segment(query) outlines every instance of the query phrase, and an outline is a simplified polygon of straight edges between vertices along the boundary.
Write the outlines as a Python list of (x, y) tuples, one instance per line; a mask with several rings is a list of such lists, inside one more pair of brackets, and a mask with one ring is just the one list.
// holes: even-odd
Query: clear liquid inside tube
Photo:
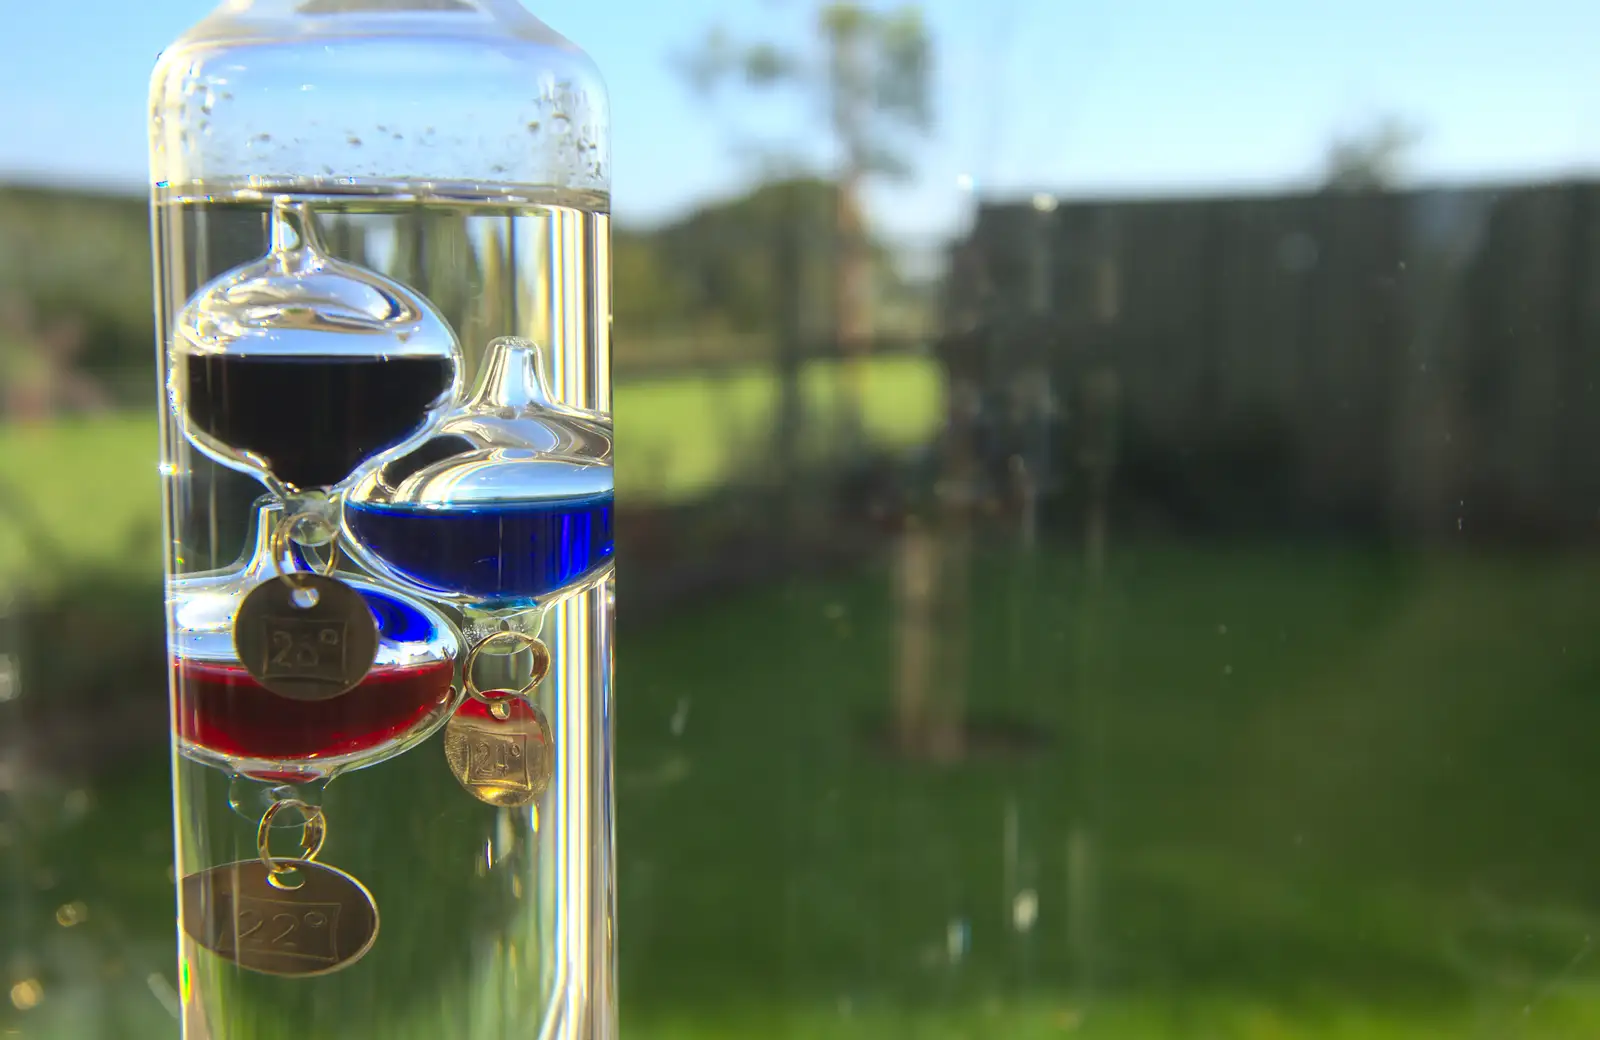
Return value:
[[(531, 504), (526, 539), (549, 550), (517, 556), (495, 573), (526, 573), (509, 596), (455, 579), (435, 588), (409, 577), (395, 548), (375, 559), (349, 519), (352, 493), (375, 460), (391, 461), (424, 445), (468, 402), (498, 338), (514, 336), (539, 345), (551, 405), (605, 430), (609, 419), (608, 218), (593, 198), (418, 185), (354, 185), (346, 192), (286, 184), (273, 190), (167, 190), (155, 203), (161, 310), (171, 316), (163, 360), (172, 403), (163, 440), (170, 541), (169, 598), (250, 558), (255, 503), (266, 493), (290, 511), (312, 503), (318, 515), (291, 538), (308, 570), (335, 552), (339, 579), (439, 619), (458, 645), (455, 655), (403, 665), (436, 671), (420, 682), (357, 687), (343, 714), (354, 735), (238, 697), (223, 635), (208, 642), (175, 624), (174, 698), (180, 751), (175, 772), (180, 877), (255, 856), (255, 813), (292, 790), (326, 813), (328, 838), (319, 859), (357, 877), (373, 894), (383, 923), (360, 965), (310, 980), (243, 971), (190, 938), (183, 945), (187, 1015), (215, 1035), (335, 1035), (346, 1037), (584, 1035), (596, 979), (609, 979), (611, 815), (609, 777), (610, 626), (609, 497), (606, 518)], [(525, 698), (545, 723), (529, 740), (550, 750), (548, 783), (533, 801), (511, 808), (484, 803), (463, 790), (432, 723), (443, 671), (448, 670), (447, 714), (462, 704), (462, 656), (478, 637), (500, 628), (531, 630), (549, 651), (548, 675)], [(305, 235), (342, 279), (319, 298), (338, 306), (313, 315), (285, 292), (235, 292), (245, 317), (211, 327), (177, 320), (211, 285), (237, 271), (306, 270), (274, 256), (289, 242), (280, 214), (287, 203), (310, 224)], [(398, 286), (441, 320), (456, 350), (408, 354), (329, 347), (330, 328), (361, 325), (376, 313), (369, 296), (346, 289), (377, 278)], [(447, 558), (476, 559), (470, 517), (426, 534)], [(326, 783), (259, 765), (332, 761), (356, 755)], [(514, 655), (491, 665), (485, 683), (520, 684), (526, 669)], [(367, 328), (347, 332), (369, 345), (384, 335)], [(502, 498), (489, 505), (508, 513), (527, 502)], [(480, 442), (473, 451), (522, 450)], [(468, 760), (480, 772), (496, 762)]]

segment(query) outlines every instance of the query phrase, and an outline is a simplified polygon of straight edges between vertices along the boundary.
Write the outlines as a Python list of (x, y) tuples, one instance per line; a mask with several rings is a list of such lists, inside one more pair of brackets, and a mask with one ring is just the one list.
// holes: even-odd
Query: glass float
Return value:
[(593, 581), (613, 560), (612, 428), (608, 419), (555, 404), (546, 381), (539, 347), (531, 341), (507, 336), (490, 344), (482, 378), (471, 398), (439, 423), (433, 437), (412, 452), (373, 468), (350, 491), (343, 511), (356, 556), (376, 573), (428, 596), (459, 605), (471, 615), (509, 617), (543, 606)]
[(190, 757), (253, 779), (286, 782), (325, 780), (338, 773), (382, 761), (422, 741), (447, 719), (456, 697), (455, 673), (460, 644), (454, 628), (441, 611), (403, 592), (346, 574), (340, 579), (366, 602), (379, 638), (373, 667), (356, 686), (336, 697), (299, 699), (282, 696), (258, 683), (238, 659), (232, 630), (243, 601), (260, 585), (306, 569), (305, 550), (276, 536), (283, 507), (267, 498), (259, 505), (250, 548), (236, 566), (218, 572), (195, 574), (170, 583), (168, 597), (172, 656), (179, 694), (174, 719), (181, 750)]
[(283, 501), (298, 510), (340, 484), (366, 460), (426, 434), (433, 420), (452, 404), (459, 374), (460, 346), (446, 322), (426, 300), (390, 278), (329, 256), (319, 240), (314, 214), (306, 203), (280, 197), (271, 210), (271, 250), (265, 257), (219, 276), (190, 300), (174, 324), (170, 392), (186, 436), (212, 459), (257, 477)]
[[(472, 794), (497, 806), (522, 804), (537, 798), (547, 786), (554, 752), (549, 722), (531, 698), (551, 666), (549, 649), (538, 637), (549, 605), (598, 581), (611, 565), (614, 548), (612, 438), (609, 419), (556, 404), (549, 389), (539, 346), (527, 339), (503, 336), (490, 344), (482, 377), (471, 398), (439, 424), (433, 437), (414, 451), (376, 466), (355, 482), (343, 505), (348, 545), (364, 566), (398, 585), (460, 607), (472, 645), (463, 668), (463, 684), (473, 703), (463, 704), (445, 732), (445, 750), (453, 773)], [(520, 657), (523, 670), (519, 681), (485, 681), (478, 665), (514, 671)]]

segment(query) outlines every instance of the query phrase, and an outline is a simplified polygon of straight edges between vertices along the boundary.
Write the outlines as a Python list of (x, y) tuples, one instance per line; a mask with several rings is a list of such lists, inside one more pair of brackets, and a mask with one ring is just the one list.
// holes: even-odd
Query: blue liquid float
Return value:
[(343, 504), (347, 547), (367, 569), (399, 585), (457, 605), (472, 614), (514, 611), (544, 606), (597, 580), (609, 568), (614, 553), (612, 439), (608, 418), (554, 404), (543, 377), (539, 348), (530, 341), (507, 337), (491, 343), (482, 379), (470, 400), (439, 424), (433, 437), (406, 455), (381, 459), (355, 481)]
[(346, 522), (355, 536), (393, 571), (421, 589), (465, 596), (478, 601), (503, 605), (536, 604), (594, 574), (610, 562), (613, 552), (613, 496), (610, 492), (584, 497), (458, 507), (346, 504)]

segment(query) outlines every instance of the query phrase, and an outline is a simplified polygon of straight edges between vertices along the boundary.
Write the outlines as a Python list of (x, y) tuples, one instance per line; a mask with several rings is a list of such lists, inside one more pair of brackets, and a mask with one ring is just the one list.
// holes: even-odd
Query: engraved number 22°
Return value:
[(301, 928), (314, 930), (327, 928), (328, 918), (322, 911), (310, 910), (297, 914), (282, 911), (266, 915), (249, 908), (241, 908), (235, 916), (236, 935), (240, 944), (269, 949), (291, 951), (296, 949), (298, 944), (295, 938)]

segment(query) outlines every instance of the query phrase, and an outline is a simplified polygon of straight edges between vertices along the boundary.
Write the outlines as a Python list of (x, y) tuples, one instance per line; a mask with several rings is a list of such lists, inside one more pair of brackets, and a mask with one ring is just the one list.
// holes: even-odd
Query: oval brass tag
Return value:
[(309, 573), (295, 573), (292, 586), (287, 580), (272, 578), (253, 588), (241, 605), (234, 622), (234, 644), (241, 663), (262, 686), (286, 698), (305, 701), (327, 700), (341, 695), (362, 681), (372, 668), (378, 650), (378, 631), (370, 608), (361, 594), (335, 578)]
[(462, 786), (478, 799), (494, 806), (513, 807), (529, 804), (546, 791), (554, 766), (550, 725), (541, 711), (517, 695), (499, 701), (509, 712), (505, 720), (496, 719), (485, 704), (472, 698), (465, 700), (444, 728), (443, 746), (450, 769)]
[(379, 926), (378, 908), (370, 892), (358, 880), (335, 868), (309, 860), (277, 859), (278, 866), (292, 868), (300, 886), (283, 890), (268, 882), (269, 870), (260, 859), (232, 863), (188, 875), (182, 880), (180, 921), (184, 932), (201, 946), (248, 970), (279, 976), (319, 976), (340, 970), (358, 961), (374, 944)]

